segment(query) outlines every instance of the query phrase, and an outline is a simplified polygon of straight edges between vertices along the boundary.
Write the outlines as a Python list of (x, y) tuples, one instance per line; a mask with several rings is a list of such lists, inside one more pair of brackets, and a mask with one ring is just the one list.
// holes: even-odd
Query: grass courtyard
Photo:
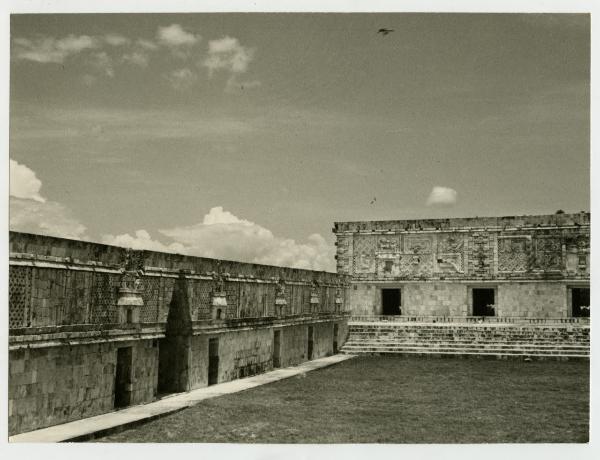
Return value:
[(467, 443), (588, 442), (589, 363), (576, 361), (499, 361), (495, 360), (410, 358), (390, 356), (386, 357), (358, 357), (337, 365), (238, 393), (206, 400), (191, 408), (98, 440), (96, 442), (202, 442), (225, 443)]

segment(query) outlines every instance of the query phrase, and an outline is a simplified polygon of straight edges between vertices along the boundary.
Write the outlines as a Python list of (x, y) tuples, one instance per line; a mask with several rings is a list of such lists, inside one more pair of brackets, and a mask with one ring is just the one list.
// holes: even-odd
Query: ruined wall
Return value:
[[(346, 324), (345, 306), (348, 277), (335, 274), (128, 249), (87, 242), (10, 232), (9, 300), (9, 432), (14, 434), (111, 411), (124, 391), (130, 399), (128, 405), (152, 401), (159, 392), (184, 391), (208, 385), (208, 339), (219, 337), (219, 383), (271, 370), (273, 362), (273, 329), (283, 330), (281, 354), (282, 366), (296, 364), (306, 360), (306, 329), (308, 324)], [(116, 394), (119, 348), (131, 347), (131, 368), (127, 367), (127, 383)], [(315, 344), (314, 358), (330, 352), (321, 342)], [(304, 341), (294, 339), (302, 333)]]
[(497, 314), (516, 316), (565, 316), (569, 314), (566, 286), (573, 283), (589, 285), (590, 213), (534, 216), (361, 222), (337, 222), (333, 230), (337, 238), (337, 268), (339, 273), (352, 275), (354, 287), (348, 291), (348, 305), (354, 314), (381, 314), (381, 288), (402, 288), (402, 313), (413, 315), (465, 315), (472, 314), (469, 288), (478, 285), (497, 288)]

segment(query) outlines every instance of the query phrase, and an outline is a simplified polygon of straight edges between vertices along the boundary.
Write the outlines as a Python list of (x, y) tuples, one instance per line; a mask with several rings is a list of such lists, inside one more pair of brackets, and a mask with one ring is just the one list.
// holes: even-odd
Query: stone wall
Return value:
[[(10, 232), (9, 300), (9, 433), (15, 434), (114, 410), (117, 399), (126, 393), (129, 405), (150, 402), (160, 393), (190, 390), (208, 385), (208, 340), (219, 338), (218, 382), (223, 382), (267, 371), (273, 368), (273, 330), (281, 330), (281, 365), (286, 366), (306, 361), (307, 331), (310, 324), (316, 330), (313, 359), (333, 352), (332, 324), (338, 324), (339, 334), (345, 338), (347, 317), (345, 307), (348, 276), (329, 273), (201, 258), (147, 251), (137, 251), (87, 242)], [(118, 355), (132, 360), (125, 381), (118, 382)]]
[(487, 288), (495, 290), (495, 315), (502, 317), (557, 318), (565, 318), (571, 316), (570, 288), (575, 287), (590, 287), (586, 282), (576, 281), (537, 281), (472, 283), (461, 281), (449, 282), (432, 281), (419, 283), (411, 282), (383, 283), (358, 283), (350, 290), (348, 306), (354, 315), (382, 315), (381, 289), (390, 288), (401, 289), (401, 314), (412, 316), (473, 316), (472, 295), (472, 288)]
[(467, 290), (465, 285), (454, 283), (420, 283), (418, 284), (407, 284), (402, 291), (402, 313), (409, 315), (430, 315), (453, 316), (464, 316), (468, 315), (467, 297)]
[[(222, 315), (232, 318), (265, 317), (282, 315), (294, 315), (317, 312), (334, 312), (345, 301), (345, 287), (349, 278), (337, 274), (179, 255), (149, 251), (139, 251), (87, 242), (14, 232), (10, 232), (10, 260), (9, 277), (10, 293), (9, 324), (11, 328), (76, 324), (102, 324), (119, 322), (118, 299), (125, 275), (131, 274), (132, 282), (138, 284), (142, 305), (139, 312), (139, 322), (149, 323), (166, 321), (175, 280), (183, 273), (187, 281), (188, 294), (193, 320), (211, 319), (213, 312), (213, 293), (222, 289), (226, 303)], [(286, 301), (280, 312), (274, 311), (278, 295)], [(319, 300), (311, 305), (311, 298)]]
[(542, 318), (561, 317), (565, 317), (569, 316), (567, 297), (567, 285), (564, 283), (509, 283), (498, 285), (497, 290), (498, 299), (497, 304), (498, 312), (498, 316), (540, 317)]
[(590, 213), (531, 216), (449, 219), (435, 219), (336, 223), (333, 230), (337, 238), (337, 268), (339, 273), (351, 275), (353, 287), (348, 290), (348, 306), (354, 315), (382, 314), (381, 288), (401, 288), (402, 314), (421, 315), (463, 316), (472, 314), (472, 287), (491, 287), (496, 289), (496, 315), (515, 316), (564, 317), (570, 314), (568, 286), (576, 284), (583, 287), (589, 287)]
[(537, 216), (487, 218), (392, 221), (336, 223), (334, 229), (337, 239), (337, 256), (338, 272), (352, 275), (354, 280), (388, 280), (533, 279), (589, 279), (589, 213)]
[(156, 340), (131, 340), (115, 342), (82, 344), (71, 346), (57, 346), (34, 348), (21, 348), (10, 352), (9, 369), (9, 433), (13, 434), (92, 416), (114, 410), (114, 390), (117, 349), (121, 347), (132, 347), (133, 358), (131, 404), (139, 404), (153, 400), (157, 390), (158, 350)]

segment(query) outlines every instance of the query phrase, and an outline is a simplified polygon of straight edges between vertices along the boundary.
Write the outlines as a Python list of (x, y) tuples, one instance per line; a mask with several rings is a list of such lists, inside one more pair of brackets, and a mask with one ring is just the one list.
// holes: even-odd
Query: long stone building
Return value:
[(348, 293), (348, 309), (355, 315), (488, 316), (542, 318), (560, 318), (590, 316), (590, 214), (583, 212), (575, 214), (558, 213), (553, 215), (353, 222), (336, 222), (333, 229), (337, 239), (337, 272), (352, 277), (351, 287)]
[(152, 401), (164, 394), (186, 391), (256, 374), (337, 353), (347, 336), (347, 316), (344, 312), (348, 278), (344, 275), (128, 249), (87, 242), (10, 232), (9, 297), (9, 434), (16, 434), (112, 411), (118, 408)]

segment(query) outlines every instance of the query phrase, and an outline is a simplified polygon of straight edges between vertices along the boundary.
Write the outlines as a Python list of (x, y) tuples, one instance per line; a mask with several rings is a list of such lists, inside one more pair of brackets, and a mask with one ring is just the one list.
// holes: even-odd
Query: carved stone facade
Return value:
[[(569, 316), (569, 288), (574, 287), (589, 287), (590, 213), (532, 216), (410, 220), (336, 223), (333, 230), (337, 238), (337, 272), (351, 275), (355, 288), (350, 290), (349, 307), (356, 313), (381, 313), (381, 289), (396, 287), (404, 289), (402, 314), (472, 314), (471, 288), (475, 285), (495, 289), (496, 303), (498, 299), (497, 284), (502, 284), (505, 291), (511, 283), (560, 283), (562, 287), (560, 305), (550, 312), (561, 316)], [(412, 304), (407, 304), (410, 291), (419, 283), (432, 283), (438, 286), (435, 298), (439, 306), (419, 307), (419, 293)], [(465, 296), (452, 289), (447, 299), (439, 295), (452, 282), (459, 283)], [(523, 308), (515, 306), (503, 310), (501, 305), (493, 305), (496, 314), (516, 312), (523, 313)], [(513, 298), (504, 291), (503, 299)], [(373, 287), (368, 295), (365, 286)], [(532, 300), (523, 298), (521, 302), (526, 303)], [(526, 289), (519, 292), (536, 292)], [(457, 298), (463, 299), (456, 305)]]

